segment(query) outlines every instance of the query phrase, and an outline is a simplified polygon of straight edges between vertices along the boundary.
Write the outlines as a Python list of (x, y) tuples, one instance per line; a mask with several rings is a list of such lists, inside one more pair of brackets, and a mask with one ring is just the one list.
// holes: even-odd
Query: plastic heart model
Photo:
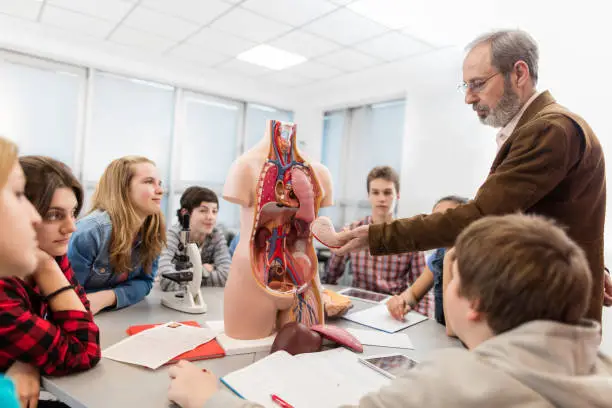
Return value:
[(315, 238), (324, 245), (329, 248), (333, 248), (334, 249), (342, 247), (343, 243), (339, 238), (339, 234), (336, 232), (332, 222), (330, 218), (323, 216), (317, 218), (312, 222), (311, 227), (311, 231)]

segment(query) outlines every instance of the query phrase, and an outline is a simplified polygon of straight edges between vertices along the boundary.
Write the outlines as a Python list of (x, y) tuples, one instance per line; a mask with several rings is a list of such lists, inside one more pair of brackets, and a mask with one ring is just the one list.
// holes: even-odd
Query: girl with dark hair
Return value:
[(69, 240), (75, 229), (75, 219), (82, 205), (83, 195), (81, 186), (66, 165), (51, 158), (39, 156), (28, 156), (18, 159), (26, 178), (25, 195), (42, 217), (42, 221), (35, 225), (38, 248), (38, 266), (32, 275), (0, 279), (0, 370), (14, 381), (22, 406), (63, 406), (56, 402), (45, 401), (42, 395), (39, 403), (40, 375), (63, 375), (89, 369), (96, 365), (100, 358), (99, 331), (89, 310), (89, 303), (83, 289), (76, 280), (66, 254)]
[[(434, 251), (432, 255), (427, 258), (427, 266), (422, 273), (409, 288), (400, 294), (392, 297), (387, 303), (388, 310), (393, 317), (401, 321), (407, 312), (414, 308), (423, 296), (433, 287), (434, 291), (435, 309), (435, 318), (438, 323), (445, 325), (445, 318), (443, 306), (443, 262), (447, 249), (445, 248), (439, 248)], [(460, 205), (467, 203), (467, 199), (455, 195), (444, 197), (438, 200), (434, 206), (432, 212), (437, 212), (442, 213), (449, 209), (454, 208)]]

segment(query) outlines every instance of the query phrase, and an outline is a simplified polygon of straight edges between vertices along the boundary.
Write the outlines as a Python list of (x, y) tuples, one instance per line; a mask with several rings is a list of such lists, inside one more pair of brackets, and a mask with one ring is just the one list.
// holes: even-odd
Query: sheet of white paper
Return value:
[(153, 369), (158, 368), (175, 357), (213, 339), (217, 335), (214, 331), (208, 328), (195, 327), (173, 322), (168, 323), (146, 330), (125, 339), (109, 347), (102, 352), (103, 357), (122, 362), (144, 366)]
[(223, 333), (224, 331), (224, 321), (222, 320), (213, 320), (211, 321), (207, 321), (205, 322), (207, 326), (218, 334)]
[(362, 344), (367, 345), (396, 348), (407, 349), (415, 349), (408, 335), (404, 333), (386, 333), (381, 331), (373, 330), (348, 328), (346, 330), (358, 339)]
[(405, 321), (399, 321), (393, 318), (389, 313), (385, 304), (381, 304), (361, 311), (351, 313), (343, 316), (343, 318), (369, 327), (389, 333), (393, 333), (421, 322), (428, 318), (416, 312), (410, 311), (405, 317)]

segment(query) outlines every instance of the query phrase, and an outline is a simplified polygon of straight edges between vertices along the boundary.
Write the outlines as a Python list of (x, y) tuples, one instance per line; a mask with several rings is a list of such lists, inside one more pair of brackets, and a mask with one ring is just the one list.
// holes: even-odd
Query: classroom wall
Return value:
[[(451, 194), (472, 198), (488, 172), (490, 165), (496, 153), (495, 131), (481, 125), (471, 107), (464, 104), (462, 95), (454, 88), (442, 83), (432, 85), (429, 89), (413, 90), (406, 99), (405, 128), (402, 167), (402, 194), (399, 207), (400, 216), (406, 216), (430, 212), (433, 205), (440, 197)], [(452, 76), (450, 65), (446, 72), (440, 69), (439, 75)]]
[(321, 160), (322, 139), (323, 125), (323, 110), (319, 108), (315, 107), (310, 104), (297, 104), (293, 111), (294, 115), (293, 120), (297, 125), (297, 135), (300, 151), (304, 152), (306, 156), (309, 160), (317, 162)]

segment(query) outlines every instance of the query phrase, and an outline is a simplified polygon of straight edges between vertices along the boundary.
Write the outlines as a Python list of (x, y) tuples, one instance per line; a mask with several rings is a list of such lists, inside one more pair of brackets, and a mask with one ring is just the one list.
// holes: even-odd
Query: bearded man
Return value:
[[(603, 244), (606, 191), (605, 167), (602, 149), (593, 131), (582, 118), (558, 104), (548, 91), (538, 92), (536, 88), (538, 77), (538, 46), (530, 35), (521, 30), (503, 30), (484, 35), (469, 44), (463, 66), (463, 82), (460, 86), (465, 92), (465, 102), (472, 106), (482, 123), (500, 129), (497, 136), (498, 150), (489, 174), (472, 201), (442, 213), (418, 216), (375, 225), (367, 225), (339, 234), (344, 246), (335, 252), (340, 255), (368, 248), (372, 255), (385, 255), (452, 246), (459, 233), (472, 222), (488, 215), (500, 215), (517, 212), (534, 213), (553, 219), (566, 228), (569, 235), (586, 253), (593, 279), (593, 284), (588, 310), (585, 317), (601, 321), (603, 304), (612, 305), (612, 280), (604, 273)], [(567, 305), (575, 300), (567, 298)]]

